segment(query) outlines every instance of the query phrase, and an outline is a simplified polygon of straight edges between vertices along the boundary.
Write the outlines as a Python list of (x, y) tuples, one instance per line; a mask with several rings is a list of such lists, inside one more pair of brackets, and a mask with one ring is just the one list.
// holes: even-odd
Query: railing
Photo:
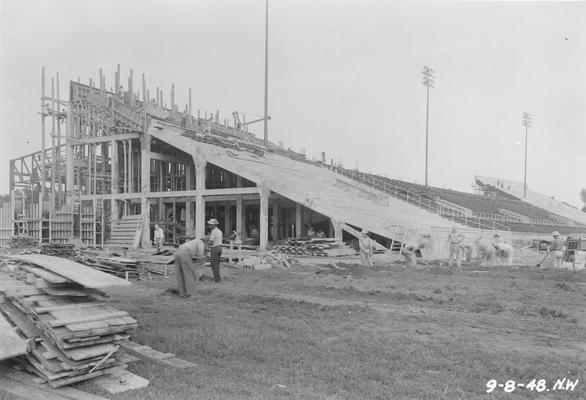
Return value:
[(523, 223), (535, 225), (552, 226), (566, 227), (570, 226), (570, 223), (566, 221), (561, 221), (550, 219), (544, 219), (528, 217), (525, 223), (522, 219), (507, 215), (478, 212), (474, 211), (472, 215), (476, 218), (479, 218), (487, 220), (498, 221), (506, 223)]
[(493, 220), (489, 220), (475, 217), (467, 217), (457, 212), (451, 208), (445, 207), (429, 199), (405, 189), (391, 184), (385, 180), (377, 178), (372, 175), (358, 171), (332, 166), (326, 167), (332, 171), (385, 193), (430, 212), (457, 223), (480, 229), (510, 231), (509, 227)]

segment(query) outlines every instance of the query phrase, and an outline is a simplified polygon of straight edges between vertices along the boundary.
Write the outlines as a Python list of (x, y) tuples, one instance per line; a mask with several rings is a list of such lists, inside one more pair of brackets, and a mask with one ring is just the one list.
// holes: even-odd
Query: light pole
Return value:
[(423, 70), (423, 85), (426, 86), (427, 97), (426, 116), (426, 133), (425, 156), (425, 186), (428, 186), (428, 139), (429, 105), (429, 91), (430, 87), (434, 89), (435, 80), (435, 72), (430, 68), (424, 65)]
[(268, 146), (268, 84), (268, 9), (268, 0), (266, 0), (265, 26), (265, 72), (264, 103), (264, 147)]
[(528, 132), (528, 128), (532, 126), (532, 116), (530, 113), (524, 112), (522, 114), (522, 124), (525, 128), (525, 146), (524, 169), (524, 198), (526, 198), (527, 188), (527, 150)]

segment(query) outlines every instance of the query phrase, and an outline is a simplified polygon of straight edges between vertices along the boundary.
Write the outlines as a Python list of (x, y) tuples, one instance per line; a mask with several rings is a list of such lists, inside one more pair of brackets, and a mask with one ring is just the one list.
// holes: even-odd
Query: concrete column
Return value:
[(296, 228), (295, 237), (298, 238), (302, 236), (302, 225), (303, 217), (302, 219), (303, 213), (302, 207), (300, 204), (296, 203), (296, 214), (295, 224)]
[(205, 159), (194, 156), (194, 158), (196, 181), (195, 213), (195, 234), (196, 238), (203, 238), (205, 235), (205, 200), (202, 193), (205, 191), (205, 170), (207, 162)]
[(151, 136), (146, 134), (140, 137), (141, 149), (141, 167), (140, 180), (141, 186), (140, 190), (141, 202), (141, 212), (143, 220), (143, 227), (141, 239), (141, 248), (150, 248), (150, 202), (146, 195), (150, 192), (150, 170), (151, 156), (150, 158), (151, 150)]
[(244, 237), (244, 227), (242, 221), (243, 223), (243, 211), (242, 196), (238, 195), (236, 199), (236, 231), (240, 234), (243, 239)]
[(266, 186), (259, 186), (258, 190), (260, 198), (260, 203), (259, 230), (260, 238), (259, 249), (262, 251), (266, 250), (266, 248), (268, 241), (268, 228), (269, 230), (268, 212), (270, 189)]
[(336, 240), (342, 240), (342, 234), (343, 236), (342, 229), (342, 223), (334, 219), (331, 219), (331, 222), (333, 227), (334, 235), (333, 235)]
[(273, 213), (273, 220), (272, 218), (273, 226), (272, 237), (273, 241), (275, 241), (279, 240), (279, 203), (278, 199), (274, 199), (272, 205), (273, 205), (272, 209)]
[(185, 170), (186, 176), (186, 190), (190, 190), (193, 189), (192, 183), (193, 177), (193, 172), (191, 164), (186, 164)]
[(230, 204), (227, 200), (225, 203), (224, 201), (224, 223), (225, 221), (224, 230), (224, 236), (228, 236), (232, 234), (232, 225), (230, 209)]
[(188, 199), (186, 201), (185, 213), (186, 223), (186, 236), (193, 236), (195, 233), (194, 228), (192, 208), (193, 208), (193, 202)]

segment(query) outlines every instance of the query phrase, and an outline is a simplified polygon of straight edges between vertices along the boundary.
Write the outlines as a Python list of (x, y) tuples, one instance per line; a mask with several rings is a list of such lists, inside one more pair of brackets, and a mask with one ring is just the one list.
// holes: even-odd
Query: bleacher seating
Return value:
[[(563, 234), (567, 234), (586, 230), (586, 226), (576, 222), (575, 226), (571, 226), (562, 219), (550, 218), (551, 212), (513, 198), (499, 198), (492, 196), (486, 196), (412, 183), (395, 179), (388, 178), (377, 175), (372, 175), (378, 179), (382, 179), (389, 184), (404, 190), (421, 196), (433, 201), (446, 201), (455, 205), (472, 211), (474, 216), (479, 216), (484, 219), (491, 219), (505, 224), (513, 231), (549, 234), (553, 229), (558, 230)], [(505, 215), (502, 210), (527, 218), (527, 221), (516, 220), (512, 215)]]

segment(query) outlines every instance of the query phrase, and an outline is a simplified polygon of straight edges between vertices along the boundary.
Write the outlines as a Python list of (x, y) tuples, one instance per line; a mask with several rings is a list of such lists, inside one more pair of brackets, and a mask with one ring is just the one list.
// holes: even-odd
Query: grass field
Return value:
[[(263, 399), (287, 398), (318, 399), (586, 399), (586, 329), (586, 273), (521, 267), (481, 268), (467, 265), (459, 271), (434, 266), (405, 270), (402, 265), (378, 263), (372, 271), (351, 265), (335, 273), (317, 274), (313, 267), (296, 268), (291, 271), (258, 271), (223, 269), (224, 281), (219, 284), (207, 281), (199, 282), (197, 293), (185, 301), (165, 291), (174, 285), (174, 280), (135, 283), (131, 290), (112, 291), (110, 301), (139, 320), (140, 328), (134, 333), (134, 340), (198, 364), (193, 370), (178, 370), (143, 361), (130, 364), (130, 370), (150, 380), (148, 388), (111, 396), (115, 399)], [(532, 379), (545, 379), (550, 390), (541, 392), (520, 388), (507, 394), (502, 387), (487, 395), (487, 382), (492, 378), (503, 384), (510, 379), (527, 385)], [(564, 378), (579, 380), (573, 391), (552, 391), (555, 380)], [(79, 387), (106, 396), (89, 382)]]

